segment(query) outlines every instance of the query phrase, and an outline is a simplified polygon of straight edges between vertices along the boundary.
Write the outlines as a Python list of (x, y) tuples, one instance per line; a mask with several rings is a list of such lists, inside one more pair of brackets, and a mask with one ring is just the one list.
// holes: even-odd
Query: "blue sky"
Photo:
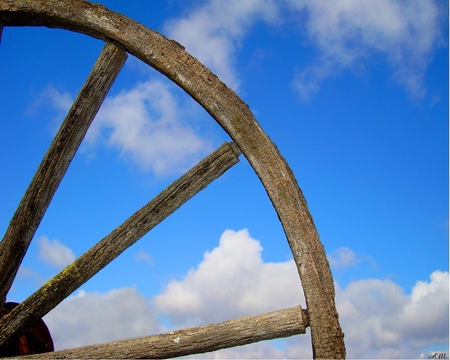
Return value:
[[(244, 100), (289, 163), (306, 198), (327, 253), (336, 284), (336, 300), (349, 358), (427, 357), (430, 351), (448, 351), (449, 321), (448, 170), (448, 1), (371, 1), (341, 0), (332, 2), (306, 0), (260, 1), (140, 1), (96, 0), (110, 9), (124, 14), (178, 42), (214, 72)], [(301, 286), (283, 230), (263, 187), (243, 155), (240, 162), (120, 256), (45, 317), (58, 349), (157, 333), (171, 329), (217, 322), (305, 303)], [(130, 55), (82, 144), (39, 227), (7, 299), (20, 302), (121, 223), (229, 137), (202, 108), (168, 80)], [(39, 28), (4, 28), (0, 52), (0, 107), (1, 125), (0, 226), (4, 231), (55, 133), (105, 43), (99, 40), (63, 30)], [(310, 334), (282, 340), (261, 343), (206, 355), (234, 358), (311, 357)]]

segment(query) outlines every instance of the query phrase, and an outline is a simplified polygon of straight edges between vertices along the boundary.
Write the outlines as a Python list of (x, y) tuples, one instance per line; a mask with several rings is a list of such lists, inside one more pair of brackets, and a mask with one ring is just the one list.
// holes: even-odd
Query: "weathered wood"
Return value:
[(184, 51), (183, 47), (155, 32), (120, 14), (110, 11), (103, 6), (80, 0), (65, 1), (57, 0), (1, 0), (0, 5), (0, 21), (12, 26), (30, 25), (63, 28), (86, 34), (109, 41), (116, 41), (129, 52), (165, 75), (181, 87), (209, 112), (231, 137), (242, 151), (261, 180), (276, 210), (285, 231), (303, 286), (311, 323), (313, 355), (317, 358), (345, 358), (345, 347), (343, 333), (340, 327), (334, 299), (335, 295), (334, 285), (328, 261), (305, 199), (290, 168), (275, 145), (263, 131), (246, 104), (230, 89), (196, 59)]
[(124, 50), (108, 42), (103, 49), (90, 74), (43, 159), (18, 207), (0, 244), (0, 308), (3, 304), (24, 256), (33, 237), (73, 157), (103, 101), (124, 63), (127, 56)]
[(151, 201), (136, 212), (122, 224), (44, 285), (22, 303), (5, 316), (0, 319), (0, 347), (6, 345), (32, 323), (45, 315), (69, 295), (144, 235), (227, 170), (239, 161), (240, 149), (233, 143), (225, 143), (200, 162), (180, 178), (170, 185)]
[(245, 345), (260, 341), (291, 336), (305, 333), (305, 327), (308, 326), (307, 313), (298, 306), (259, 315), (247, 317), (216, 324), (175, 331), (163, 334), (102, 344), (93, 345), (31, 356), (24, 358), (40, 358), (44, 355), (47, 359), (80, 358), (116, 358), (124, 359), (147, 358), (156, 359), (169, 358), (214, 351), (232, 347)]

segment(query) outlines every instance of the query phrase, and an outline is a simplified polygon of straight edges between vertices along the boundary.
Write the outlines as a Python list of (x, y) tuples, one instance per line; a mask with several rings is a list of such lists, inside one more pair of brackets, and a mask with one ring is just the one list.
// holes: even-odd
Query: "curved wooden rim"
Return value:
[(113, 12), (100, 5), (80, 0), (0, 0), (0, 26), (39, 26), (66, 29), (89, 35), (116, 44), (165, 75), (182, 88), (195, 100), (221, 125), (243, 152), (263, 184), (276, 210), (285, 232), (302, 282), (310, 318), (314, 356), (321, 358), (345, 358), (345, 348), (334, 300), (334, 284), (324, 248), (320, 240), (305, 200), (292, 172), (275, 145), (264, 132), (245, 103), (207, 68), (185, 51), (181, 45), (118, 13)]

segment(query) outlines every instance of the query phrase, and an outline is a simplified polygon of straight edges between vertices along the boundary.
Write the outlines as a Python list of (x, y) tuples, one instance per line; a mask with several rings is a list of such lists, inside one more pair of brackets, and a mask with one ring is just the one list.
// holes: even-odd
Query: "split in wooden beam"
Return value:
[(235, 143), (225, 143), (164, 190), (160, 194), (130, 217), (122, 224), (44, 285), (17, 307), (0, 319), (0, 347), (5, 346), (38, 319), (42, 317), (114, 259), (182, 205), (229, 169), (239, 161), (240, 150)]
[[(46, 359), (54, 358), (58, 359), (69, 358), (116, 358), (125, 359), (150, 358), (154, 359), (169, 358), (202, 353), (248, 344), (260, 341), (292, 336), (305, 333), (305, 327), (309, 326), (307, 311), (298, 306), (259, 315), (247, 317), (216, 324), (174, 331), (163, 334), (88, 346), (58, 351), (51, 353), (44, 353)], [(43, 358), (41, 353), (34, 356), (27, 356), (27, 358)]]
[(127, 55), (122, 49), (108, 42), (103, 49), (90, 74), (43, 159), (18, 207), (0, 244), (0, 307), (2, 306), (20, 265), (32, 239), (57, 189), (89, 127), (100, 107), (107, 93), (125, 62)]

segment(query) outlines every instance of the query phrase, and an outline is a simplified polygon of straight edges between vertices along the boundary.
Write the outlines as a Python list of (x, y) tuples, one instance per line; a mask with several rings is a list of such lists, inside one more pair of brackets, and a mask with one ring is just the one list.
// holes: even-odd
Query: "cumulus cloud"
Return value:
[[(156, 316), (165, 316), (171, 321), (171, 329), (214, 323), (297, 305), (305, 306), (301, 284), (293, 260), (273, 263), (263, 261), (261, 257), (262, 249), (260, 242), (252, 238), (248, 230), (235, 231), (227, 230), (222, 235), (218, 246), (211, 251), (206, 252), (203, 259), (197, 267), (188, 271), (182, 279), (170, 281), (160, 294), (149, 300), (140, 295), (135, 288), (128, 288), (113, 290), (105, 294), (80, 292), (64, 301), (45, 318), (51, 330), (58, 348), (64, 348), (152, 334), (164, 331)], [(417, 281), (409, 293), (390, 279), (367, 279), (351, 282), (345, 289), (336, 284), (336, 304), (345, 338), (348, 358), (411, 358), (428, 357), (427, 349), (448, 346), (449, 308), (449, 273), (437, 270), (432, 273), (428, 281)], [(202, 355), (195, 355), (196, 358), (306, 358), (312, 357), (310, 330), (305, 334), (274, 342), (264, 342)]]
[[(348, 358), (428, 358), (429, 353), (422, 350), (427, 348), (448, 346), (449, 329), (449, 272), (435, 271), (430, 276), (430, 282), (418, 281), (408, 296), (401, 287), (390, 280), (368, 279), (352, 282), (344, 290), (336, 283), (336, 303), (341, 326), (345, 334), (345, 340)], [(288, 338), (285, 353), (286, 358), (304, 358), (309, 357), (304, 348), (310, 345), (303, 336)]]
[[(183, 279), (170, 281), (162, 293), (154, 298), (155, 309), (169, 317), (175, 327), (193, 326), (236, 318), (300, 304), (306, 306), (294, 262), (265, 263), (261, 257), (262, 248), (259, 242), (252, 238), (247, 230), (236, 231), (228, 230), (223, 233), (218, 247), (205, 253), (203, 261), (194, 269), (189, 270)], [(428, 346), (448, 344), (448, 309), (449, 305), (448, 272), (436, 271), (431, 274), (429, 282), (418, 281), (409, 295), (393, 280), (369, 279), (351, 282), (345, 289), (336, 284), (336, 304), (344, 333), (349, 358), (372, 358), (419, 357)], [(310, 332), (304, 335), (295, 336), (286, 340), (284, 349), (280, 350), (266, 342), (264, 346), (223, 351), (209, 355), (218, 358), (251, 357), (259, 351), (257, 358), (283, 357), (288, 358), (308, 358), (312, 357)], [(350, 248), (338, 250), (337, 266), (356, 265), (356, 257)], [(276, 351), (284, 352), (280, 357)]]
[(65, 300), (47, 315), (44, 319), (50, 330), (57, 350), (92, 344), (143, 336), (164, 332), (164, 328), (156, 318), (148, 300), (138, 293), (135, 287), (110, 290), (106, 293), (89, 292), (81, 291)]
[(278, 8), (274, 0), (248, 0), (244, 1), (236, 0), (223, 1), (219, 0), (212, 0), (197, 7), (186, 16), (168, 21), (165, 25), (164, 31), (168, 37), (176, 40), (184, 46), (189, 53), (195, 56), (215, 73), (225, 83), (236, 91), (239, 89), (240, 81), (235, 66), (236, 51), (245, 36), (256, 21), (260, 20), (270, 23), (276, 22), (278, 17)]
[(438, 5), (435, 1), (409, 1), (385, 0), (374, 1), (340, 0), (331, 2), (320, 0), (287, 0), (290, 8), (302, 13), (306, 12), (306, 32), (312, 45), (318, 49), (319, 57), (316, 63), (300, 71), (296, 76), (295, 85), (303, 99), (307, 99), (313, 94), (318, 91), (323, 80), (328, 77), (335, 75), (344, 69), (353, 67), (361, 61), (373, 55), (383, 55), (395, 70), (395, 78), (406, 87), (413, 96), (419, 97), (424, 94), (423, 77), (433, 49), (440, 37), (440, 32), (442, 12)]
[(48, 264), (57, 268), (63, 268), (73, 262), (76, 258), (72, 250), (56, 239), (50, 240), (45, 236), (41, 236), (38, 240), (39, 250), (39, 256), (41, 260)]
[(189, 358), (196, 359), (280, 359), (285, 358), (283, 351), (275, 348), (268, 342), (261, 342), (238, 347), (225, 349), (211, 353), (199, 354), (183, 357), (181, 358), (191, 359)]
[[(84, 149), (93, 154), (98, 146), (104, 146), (117, 149), (122, 158), (138, 166), (142, 171), (151, 172), (158, 176), (163, 176), (183, 173), (213, 149), (212, 143), (195, 132), (193, 128), (182, 117), (191, 117), (191, 109), (184, 108), (181, 101), (175, 96), (170, 83), (154, 80), (148, 80), (116, 95), (107, 97), (91, 126), (86, 136)], [(52, 123), (52, 131), (56, 133), (57, 129), (65, 117), (73, 102), (71, 95), (50, 85), (44, 90), (26, 112), (30, 114), (49, 106), (56, 114)]]
[(181, 117), (179, 105), (167, 83), (155, 80), (150, 80), (139, 84), (134, 87), (106, 99), (91, 127), (86, 138), (88, 144), (92, 146), (99, 141), (105, 145), (119, 149), (122, 157), (130, 160), (145, 171), (151, 171), (157, 175), (168, 175), (181, 173), (190, 167), (211, 149), (211, 143), (200, 136), (189, 126), (181, 121)]
[(420, 353), (420, 349), (435, 344), (448, 345), (449, 331), (449, 272), (435, 271), (430, 276), (430, 282), (418, 281), (412, 289), (411, 295), (407, 295), (401, 287), (390, 280), (370, 279), (352, 282), (344, 290), (337, 286), (337, 305), (348, 348), (348, 356), (356, 358), (367, 357), (381, 357), (385, 358), (406, 357), (417, 357)]
[(170, 281), (162, 293), (154, 298), (155, 309), (168, 316), (176, 327), (195, 326), (224, 321), (240, 317), (259, 314), (300, 304), (305, 308), (305, 302), (300, 280), (293, 260), (279, 263), (264, 263), (261, 257), (262, 248), (259, 242), (251, 237), (248, 230), (235, 231), (227, 229), (221, 237), (219, 246), (211, 251), (204, 254), (204, 258), (197, 268), (189, 270), (183, 279)]

